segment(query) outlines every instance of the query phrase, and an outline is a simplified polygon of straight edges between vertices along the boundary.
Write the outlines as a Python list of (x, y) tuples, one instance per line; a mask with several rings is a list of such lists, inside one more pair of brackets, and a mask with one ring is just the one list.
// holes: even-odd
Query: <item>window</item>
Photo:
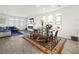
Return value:
[(25, 24), (25, 20), (21, 19), (23, 20), (20, 20), (20, 26), (24, 26)]
[(21, 26), (20, 25), (20, 21), (21, 20), (17, 19), (15, 21), (14, 19), (14, 24), (13, 25), (17, 27)]
[(14, 23), (13, 19), (10, 19), (7, 21), (7, 25), (12, 26), (14, 25)]
[(62, 15), (61, 14), (57, 14), (55, 19), (56, 27), (59, 29), (61, 29), (62, 21)]
[(43, 16), (43, 21), (46, 22), (46, 16)]
[(7, 25), (10, 26), (14, 26), (19, 28), (20, 27), (25, 26), (25, 20), (23, 19), (17, 19), (11, 18), (7, 21)]
[(48, 15), (47, 18), (49, 24), (53, 24), (53, 16), (52, 15)]
[(53, 20), (53, 16), (52, 15), (48, 15), (48, 22), (52, 22)]
[(51, 15), (46, 15), (48, 16), (43, 16), (43, 20), (45, 24), (53, 24), (53, 16)]
[(56, 20), (55, 18), (56, 25), (61, 25), (62, 21), (62, 15), (56, 15)]

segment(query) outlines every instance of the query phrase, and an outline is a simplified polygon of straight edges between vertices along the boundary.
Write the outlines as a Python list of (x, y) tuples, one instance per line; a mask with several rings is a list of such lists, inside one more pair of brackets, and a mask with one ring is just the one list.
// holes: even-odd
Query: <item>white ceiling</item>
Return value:
[(53, 5), (37, 5), (39, 6), (35, 5), (0, 5), (0, 13), (2, 13), (16, 16), (20, 16), (24, 17), (29, 16), (41, 14), (48, 12), (50, 12), (58, 9), (63, 7), (65, 6)]

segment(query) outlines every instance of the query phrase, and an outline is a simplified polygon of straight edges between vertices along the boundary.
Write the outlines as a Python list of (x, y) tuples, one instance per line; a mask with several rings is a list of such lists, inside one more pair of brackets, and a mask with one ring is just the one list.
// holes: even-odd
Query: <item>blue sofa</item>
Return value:
[(8, 30), (8, 28), (4, 27), (0, 27), (0, 37), (1, 37), (11, 36), (11, 32), (12, 31)]

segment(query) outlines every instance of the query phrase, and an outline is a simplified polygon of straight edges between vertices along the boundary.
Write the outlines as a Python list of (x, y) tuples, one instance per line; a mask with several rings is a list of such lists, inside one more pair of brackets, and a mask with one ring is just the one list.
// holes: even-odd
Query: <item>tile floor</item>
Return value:
[(67, 54), (79, 54), (79, 41), (67, 40), (67, 41), (62, 52), (62, 53)]
[(39, 54), (44, 53), (38, 49), (34, 46), (32, 45), (28, 42), (22, 38), (24, 36), (14, 36), (12, 37), (0, 38), (0, 54)]

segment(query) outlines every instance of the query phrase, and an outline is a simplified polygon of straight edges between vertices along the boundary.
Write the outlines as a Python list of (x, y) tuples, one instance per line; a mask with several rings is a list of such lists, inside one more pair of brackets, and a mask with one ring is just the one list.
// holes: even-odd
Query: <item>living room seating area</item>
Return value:
[(4, 27), (0, 27), (0, 37), (4, 37), (11, 36), (11, 32), (8, 28)]
[(22, 34), (19, 30), (18, 28), (17, 30), (17, 28), (13, 26), (14, 27), (0, 27), (0, 37), (12, 36), (21, 35)]

